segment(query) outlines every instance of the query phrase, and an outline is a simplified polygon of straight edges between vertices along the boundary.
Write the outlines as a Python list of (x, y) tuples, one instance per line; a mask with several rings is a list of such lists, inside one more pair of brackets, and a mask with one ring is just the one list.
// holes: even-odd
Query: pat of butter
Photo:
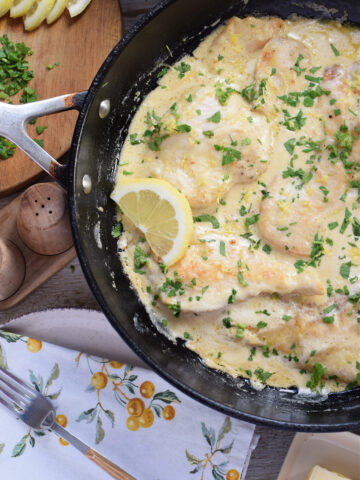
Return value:
[(319, 466), (314, 466), (311, 470), (307, 480), (334, 480), (338, 479), (345, 480), (351, 480), (347, 478), (349, 477), (344, 477), (344, 476), (335, 472), (333, 472), (326, 470), (326, 469)]

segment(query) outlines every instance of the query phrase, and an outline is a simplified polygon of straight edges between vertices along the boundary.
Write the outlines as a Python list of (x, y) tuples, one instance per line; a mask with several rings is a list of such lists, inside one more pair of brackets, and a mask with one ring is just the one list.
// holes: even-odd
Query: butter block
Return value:
[(335, 472), (329, 471), (324, 468), (317, 465), (312, 468), (310, 472), (307, 480), (334, 480), (338, 479), (343, 480), (351, 480), (349, 478)]

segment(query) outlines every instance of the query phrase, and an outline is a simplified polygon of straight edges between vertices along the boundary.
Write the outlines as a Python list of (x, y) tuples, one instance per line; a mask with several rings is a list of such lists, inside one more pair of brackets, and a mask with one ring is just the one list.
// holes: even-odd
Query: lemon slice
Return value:
[(33, 30), (39, 26), (45, 19), (49, 14), (53, 8), (56, 0), (40, 0), (34, 2), (30, 9), (26, 13), (24, 17), (24, 22), (25, 30), (29, 31)]
[(56, 0), (55, 4), (50, 12), (47, 17), (46, 20), (48, 24), (52, 24), (53, 23), (61, 16), (65, 9), (68, 3), (68, 0)]
[(70, 0), (68, 3), (68, 7), (67, 7), (71, 17), (74, 17), (82, 13), (87, 7), (90, 4), (91, 0)]
[(139, 178), (135, 179), (127, 179), (118, 183), (110, 196), (119, 206), (123, 212), (145, 236), (152, 251), (165, 265), (172, 265), (183, 256), (189, 244), (193, 230), (193, 221), (192, 212), (188, 200), (169, 183), (161, 179)]
[(35, 2), (34, 0), (14, 0), (12, 6), (10, 10), (10, 16), (14, 18), (22, 16), (30, 9)]
[(0, 0), (0, 17), (1, 17), (7, 13), (11, 7), (13, 2), (13, 0)]

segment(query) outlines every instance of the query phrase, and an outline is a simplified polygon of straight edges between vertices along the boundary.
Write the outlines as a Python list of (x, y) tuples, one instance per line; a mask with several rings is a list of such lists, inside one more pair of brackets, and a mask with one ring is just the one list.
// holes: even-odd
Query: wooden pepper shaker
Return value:
[(4, 239), (0, 239), (0, 302), (10, 297), (19, 289), (23, 282), (25, 275), (25, 261), (23, 255), (17, 246), (11, 241)]
[(73, 242), (68, 213), (66, 195), (62, 188), (55, 183), (40, 183), (29, 187), (23, 194), (19, 208), (17, 218), (17, 226), (18, 232), (22, 240), (30, 249), (39, 254), (44, 255), (55, 255), (63, 252), (67, 250), (72, 246)]

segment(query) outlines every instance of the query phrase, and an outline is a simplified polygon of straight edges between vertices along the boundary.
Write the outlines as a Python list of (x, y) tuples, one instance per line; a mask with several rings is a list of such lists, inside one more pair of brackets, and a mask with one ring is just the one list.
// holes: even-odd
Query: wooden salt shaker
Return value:
[(22, 253), (14, 243), (6, 239), (0, 239), (0, 302), (10, 297), (19, 289), (23, 282), (25, 275), (25, 261)]
[(66, 195), (62, 188), (55, 183), (40, 183), (29, 187), (23, 194), (19, 208), (17, 218), (17, 227), (19, 235), (24, 243), (32, 250), (37, 253), (43, 255), (56, 255), (69, 249), (73, 243), (67, 206)]

